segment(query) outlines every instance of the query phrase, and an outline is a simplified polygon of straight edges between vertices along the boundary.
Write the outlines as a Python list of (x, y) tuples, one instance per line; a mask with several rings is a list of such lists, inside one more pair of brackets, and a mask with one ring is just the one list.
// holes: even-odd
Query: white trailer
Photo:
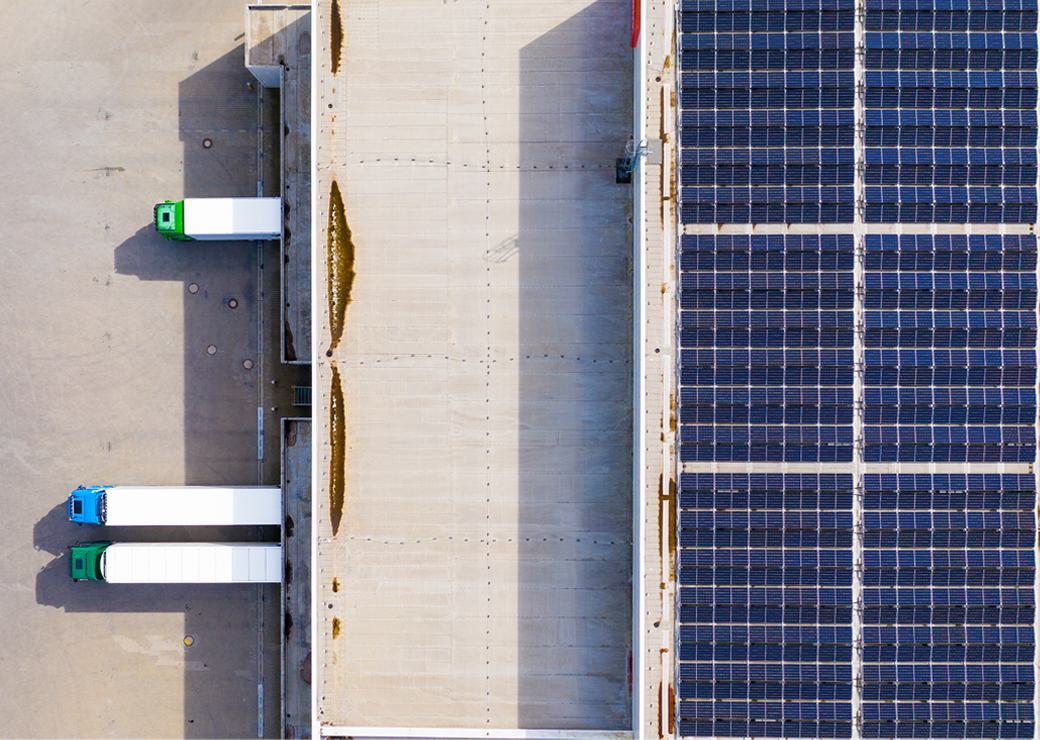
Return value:
[(102, 580), (112, 583), (280, 583), (282, 579), (281, 545), (252, 543), (104, 543), (98, 542), (74, 546), (71, 553), (72, 563), (72, 575), (75, 580)]
[(280, 525), (282, 518), (282, 492), (278, 486), (263, 487), (171, 486), (142, 487), (128, 486), (91, 486), (78, 488), (70, 493), (67, 512), (71, 522), (83, 524), (103, 524), (111, 526), (177, 526)]

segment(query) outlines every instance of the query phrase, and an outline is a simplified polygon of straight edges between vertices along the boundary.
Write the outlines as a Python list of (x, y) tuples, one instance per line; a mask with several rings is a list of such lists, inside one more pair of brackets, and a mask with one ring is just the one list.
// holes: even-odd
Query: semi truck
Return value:
[(70, 574), (73, 581), (90, 580), (114, 583), (280, 583), (282, 579), (281, 545), (254, 543), (114, 543), (106, 541), (80, 543), (70, 547)]
[(79, 524), (99, 524), (113, 526), (162, 526), (280, 525), (282, 518), (282, 496), (280, 487), (212, 487), (206, 486), (158, 487), (110, 486), (94, 485), (78, 487), (70, 493), (67, 503), (67, 516), (71, 522)]
[(265, 240), (280, 239), (282, 231), (282, 203), (280, 197), (247, 197), (243, 198), (186, 198), (180, 201), (167, 200), (154, 206), (153, 212), (155, 228), (160, 235), (169, 240)]

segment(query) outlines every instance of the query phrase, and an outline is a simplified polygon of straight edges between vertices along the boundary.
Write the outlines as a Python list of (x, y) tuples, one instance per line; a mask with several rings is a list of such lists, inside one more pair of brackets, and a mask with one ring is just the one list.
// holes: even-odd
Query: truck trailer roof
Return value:
[(106, 525), (113, 526), (165, 525), (174, 526), (258, 525), (278, 525), (281, 521), (281, 489), (277, 487), (164, 487), (115, 486), (106, 489)]
[(206, 240), (241, 239), (276, 239), (281, 235), (282, 217), (281, 197), (252, 197), (248, 198), (185, 198), (183, 202), (183, 233), (188, 238)]
[(108, 583), (281, 583), (281, 546), (277, 544), (239, 543), (113, 543), (106, 548), (102, 557), (101, 573)]

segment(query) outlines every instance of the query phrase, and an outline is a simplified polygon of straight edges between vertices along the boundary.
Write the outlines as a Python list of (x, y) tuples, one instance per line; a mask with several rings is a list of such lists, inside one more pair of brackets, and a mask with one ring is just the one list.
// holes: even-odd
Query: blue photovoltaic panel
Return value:
[(854, 0), (792, 0), (783, 4), (770, 0), (681, 0), (679, 65), (680, 213), (683, 223), (792, 223), (849, 222), (853, 221), (854, 173)]
[(1036, 567), (1035, 484), (1033, 474), (867, 474), (864, 479), (863, 662), (863, 737), (868, 738), (1034, 738), (1035, 729), (1033, 695), (1035, 682), (1034, 587)]
[(803, 236), (765, 235), (761, 236), (683, 236), (681, 241), (680, 318), (679, 439), (681, 458), (686, 461), (848, 461), (852, 459), (853, 307), (853, 238), (845, 235)]
[(684, 736), (846, 738), (852, 735), (852, 475), (770, 474), (681, 474), (679, 485), (678, 583), (679, 587), (679, 733)]
[(1031, 223), (1037, 220), (1037, 33), (1036, 0), (966, 0), (956, 3), (927, 3), (916, 0), (867, 0), (865, 47), (865, 218), (867, 222), (940, 223)]
[(864, 348), (864, 458), (866, 462), (1033, 462), (1036, 454), (1036, 364), (1037, 248), (1035, 236), (897, 235), (869, 235), (865, 237)]

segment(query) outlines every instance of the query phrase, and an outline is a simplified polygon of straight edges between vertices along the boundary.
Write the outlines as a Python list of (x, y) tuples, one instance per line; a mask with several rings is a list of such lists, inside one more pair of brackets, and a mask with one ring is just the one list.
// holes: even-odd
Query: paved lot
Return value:
[(628, 188), (614, 183), (614, 165), (630, 132), (631, 67), (626, 0), (526, 0), (522, 2), (373, 0), (342, 3), (345, 46), (331, 52), (330, 2), (322, 2), (314, 55), (319, 67), (317, 208), (320, 268), (333, 270), (333, 295), (321, 294), (314, 339), (320, 359), (316, 422), (318, 585), (319, 721), (332, 726), (606, 729), (629, 728), (628, 660), (631, 618), (631, 311)]
[[(251, 244), (185, 245), (163, 243), (151, 233), (151, 205), (165, 197), (256, 194), (256, 97), (242, 63), (242, 0), (177, 2), (112, 0), (51, 5), (21, 0), (4, 3), (0, 36), (7, 58), (0, 72), (0, 91), (7, 114), (0, 135), (0, 379), (0, 459), (5, 478), (0, 497), (6, 527), (0, 551), (0, 621), (6, 630), (0, 675), (0, 735), (14, 736), (257, 736), (259, 684), (262, 680), (266, 734), (278, 733), (277, 590), (269, 587), (113, 587), (68, 581), (64, 547), (100, 533), (68, 526), (60, 508), (69, 488), (79, 483), (181, 484), (277, 482), (276, 462), (258, 467), (256, 425), (262, 363), (258, 349), (257, 251)], [(227, 531), (198, 537), (228, 537)]]

